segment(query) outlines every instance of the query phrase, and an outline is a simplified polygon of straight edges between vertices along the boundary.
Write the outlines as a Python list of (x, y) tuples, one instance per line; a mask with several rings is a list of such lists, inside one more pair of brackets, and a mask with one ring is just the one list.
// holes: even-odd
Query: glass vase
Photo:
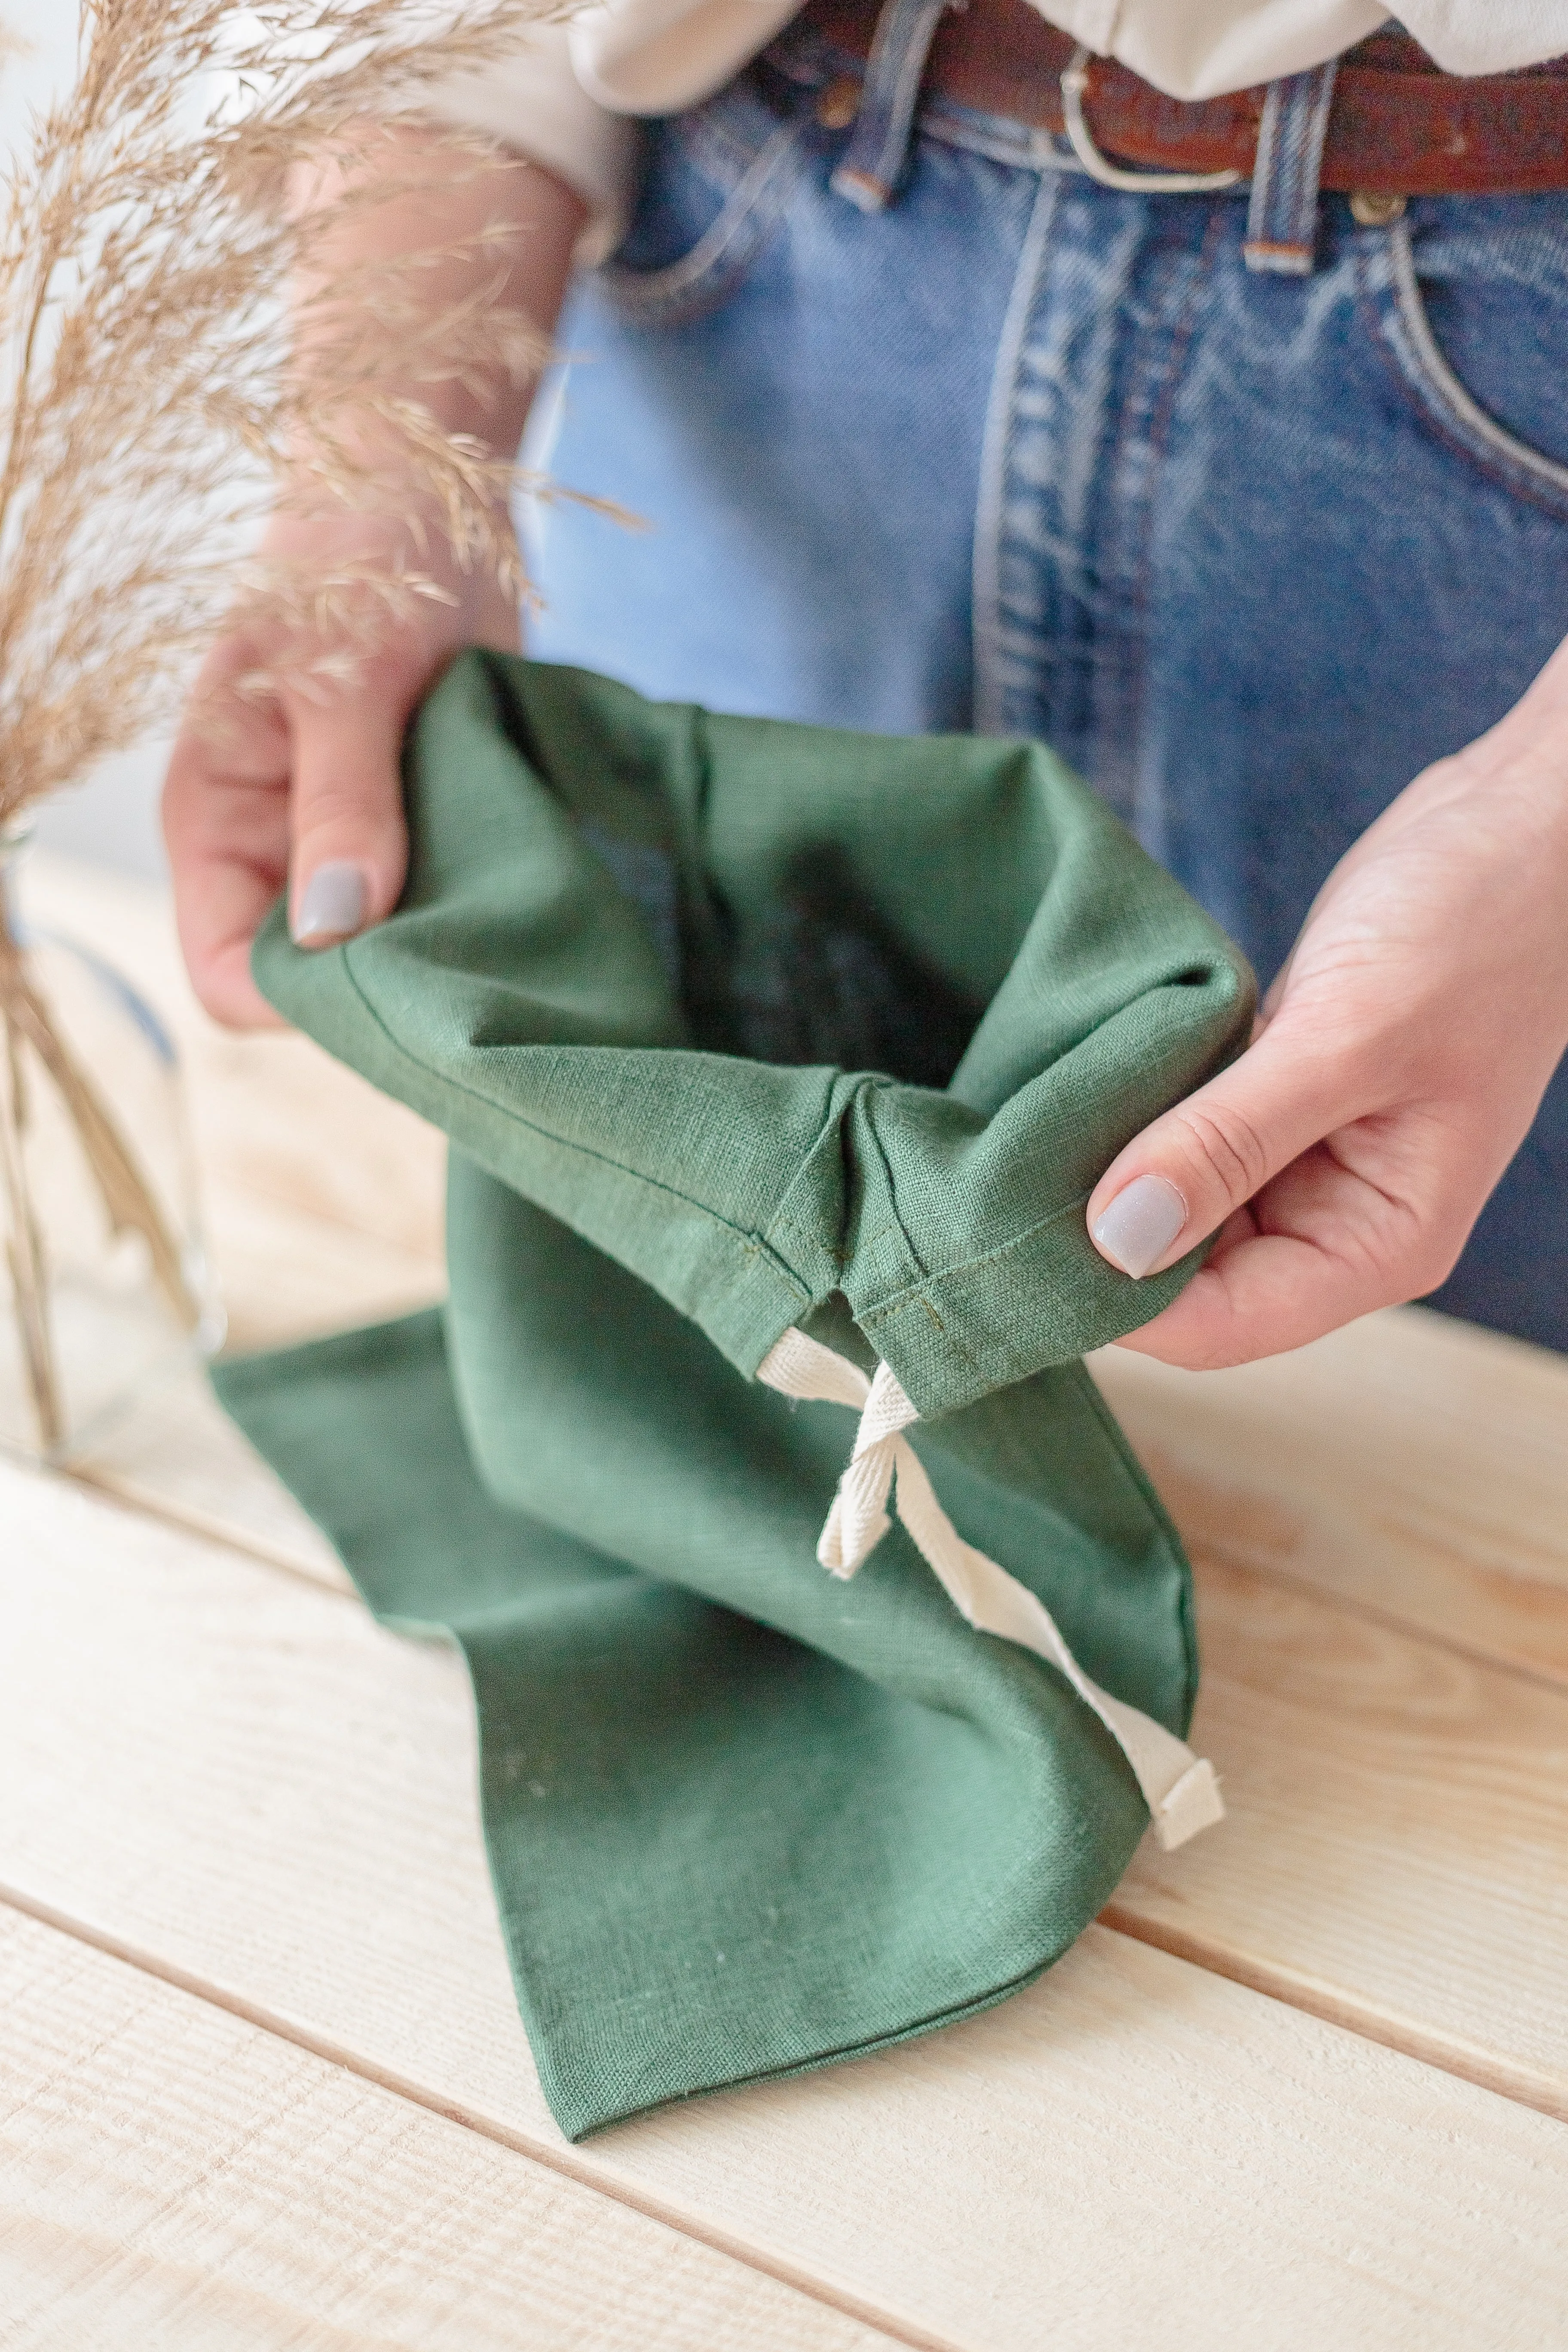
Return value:
[(224, 1323), (203, 1248), (176, 1050), (162, 1020), (135, 988), (91, 944), (27, 924), (18, 912), (15, 883), (26, 835), (17, 828), (0, 835), (0, 1224), (6, 1250), (0, 1296), (0, 1448), (56, 1464), (84, 1452), (167, 1379), (221, 1343)]

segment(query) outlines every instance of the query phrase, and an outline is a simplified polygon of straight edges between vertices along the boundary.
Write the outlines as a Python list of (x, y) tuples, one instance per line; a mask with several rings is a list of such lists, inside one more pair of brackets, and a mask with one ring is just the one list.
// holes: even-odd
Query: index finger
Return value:
[(169, 762), (163, 794), (163, 831), (171, 864), (179, 939), (195, 992), (208, 1013), (226, 1025), (245, 1028), (284, 1025), (257, 988), (249, 970), (249, 951), (257, 930), (285, 884), (288, 862), (288, 803), (291, 754), (288, 724), (276, 703), (251, 705), (232, 691), (234, 678), (248, 665), (247, 647), (231, 641), (217, 648), (205, 667)]

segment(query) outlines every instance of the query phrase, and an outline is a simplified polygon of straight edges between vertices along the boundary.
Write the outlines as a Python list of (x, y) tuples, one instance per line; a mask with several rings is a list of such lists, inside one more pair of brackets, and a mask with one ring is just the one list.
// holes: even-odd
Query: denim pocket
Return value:
[(804, 120), (777, 116), (742, 82), (704, 108), (650, 126), (643, 190), (632, 227), (618, 252), (598, 273), (598, 282), (612, 305), (633, 323), (653, 328), (679, 325), (719, 308), (738, 291), (778, 226), (806, 162), (810, 129)]
[[(1561, 389), (1568, 378), (1568, 205), (1554, 199), (1446, 199), (1430, 229), (1415, 236), (1408, 215), (1382, 234), (1359, 238), (1356, 260), (1361, 292), (1400, 384), (1444, 440), (1512, 494), (1568, 520), (1568, 407)], [(1470, 206), (1469, 218), (1451, 215), (1458, 204)], [(1541, 444), (1554, 438), (1561, 454)]]

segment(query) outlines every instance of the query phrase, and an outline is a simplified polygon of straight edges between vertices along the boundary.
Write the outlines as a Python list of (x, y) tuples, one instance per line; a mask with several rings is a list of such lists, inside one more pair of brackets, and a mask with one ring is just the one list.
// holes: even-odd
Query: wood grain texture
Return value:
[[(1372, 1318), (1294, 1355), (1223, 1373), (1187, 1375), (1115, 1349), (1094, 1360), (1102, 1384), (1195, 1552), (1288, 1576), (1489, 1657), (1568, 1684), (1568, 1362), (1541, 1351), (1411, 1308)], [(219, 1030), (196, 1007), (181, 967), (166, 899), (150, 887), (68, 860), (38, 856), (26, 867), (26, 900), (34, 918), (89, 937), (113, 955), (167, 1020), (184, 1050), (205, 1199), (237, 1348), (258, 1347), (405, 1310), (441, 1293), (441, 1142), (434, 1131), (295, 1035), (237, 1036)], [(141, 1426), (94, 1457), (98, 1475), (311, 1571), (332, 1575), (328, 1557), (265, 1474), (203, 1426), (200, 1444), (183, 1447)]]
[[(1222, 1772), (1230, 1816), (1224, 1828), (1169, 1857), (1146, 1841), (1108, 1916), (1123, 1930), (1560, 2116), (1568, 2110), (1568, 1696), (1537, 1677), (1524, 1677), (1289, 1580), (1200, 1555), (1195, 1567), (1205, 1673), (1194, 1739)], [(332, 1554), (258, 1465), (243, 1472), (255, 1525), (251, 1548), (325, 1582), (345, 1585)], [(168, 1456), (183, 1475), (160, 1481), (158, 1460), (142, 1465), (139, 1486), (155, 1506), (180, 1490), (187, 1522), (221, 1530), (237, 1500), (185, 1423), (169, 1431)], [(227, 1463), (244, 1452), (221, 1422), (205, 1430)], [(194, 1506), (202, 1483), (212, 1497), (205, 1517)]]
[(1186, 1374), (1121, 1349), (1103, 1350), (1092, 1369), (1194, 1552), (1277, 1572), (1490, 1658), (1568, 1685), (1568, 1360), (1418, 1308), (1375, 1315), (1294, 1354), (1219, 1373)]
[[(1567, 1983), (1558, 1958), (1565, 1861), (1560, 1710), (1476, 1665), (1507, 1656), (1550, 1678), (1568, 1622), (1568, 1366), (1541, 1353), (1415, 1312), (1375, 1318), (1289, 1359), (1199, 1378), (1109, 1349), (1096, 1366), (1194, 1544), (1207, 1661), (1198, 1738), (1227, 1773), (1231, 1825), (1175, 1858), (1141, 1855), (1111, 1916), (1127, 1930), (1560, 2113), (1565, 2064), (1555, 2021)], [(226, 1254), (237, 1328), (252, 1343), (414, 1303), (430, 1285), (434, 1210), (425, 1129), (416, 1120), (402, 1205), (387, 1158), (403, 1115), (372, 1097), (303, 1041), (218, 1039), (235, 1069), (192, 1065), (196, 1098), (213, 1138), (213, 1213), (237, 1237)], [(339, 1587), (343, 1574), (321, 1538), (194, 1384), (170, 1391), (88, 1466), (121, 1493)], [(205, 1053), (155, 895), (87, 877), (89, 911), (186, 1038)], [(1414, 1622), (1452, 1647), (1407, 1643), (1398, 1628)], [(80, 877), (58, 872), (57, 897), (75, 904)], [(1490, 1727), (1509, 1723), (1497, 1756), (1482, 1754)], [(316, 1187), (322, 1158), (332, 1171), (325, 1209)], [(370, 1203), (363, 1233), (347, 1223), (358, 1200)]]
[(134, 1414), (104, 1429), (88, 1454), (71, 1463), (71, 1475), (156, 1517), (218, 1539), (279, 1567), (342, 1591), (352, 1592), (353, 1584), (331, 1546), (219, 1407), (203, 1371), (195, 1365), (182, 1370), (141, 1402)]
[(725, 2344), (767, 2352), (877, 2352), (889, 2339), (762, 2273), (343, 2069), (46, 1926), (0, 1908), (0, 2347), (19, 2352), (709, 2352)]
[[(964, 2346), (1123, 2343), (1526, 2344), (1568, 2336), (1562, 2278), (1563, 2128), (1472, 2084), (1564, 2113), (1568, 1863), (1568, 1365), (1409, 1310), (1268, 1364), (1194, 1379), (1113, 1349), (1096, 1368), (1196, 1552), (1207, 1675), (1198, 1738), (1226, 1775), (1230, 1824), (1177, 1856), (1141, 1855), (1111, 1915), (1139, 1943), (1097, 1930), (1036, 1990), (963, 2029), (845, 2071), (700, 2105), (566, 2152), (544, 2116), (512, 2005), (477, 1838), (468, 1697), (455, 1660), (381, 1636), (345, 1599), (331, 1554), (201, 1396), (172, 1389), (89, 1468), (150, 1510), (223, 1532), (299, 1574), (289, 1582), (39, 1481), (0, 1482), (0, 1520), (32, 1547), (13, 1610), (49, 1664), (0, 1716), (0, 1869), (19, 1894), (377, 2082), (884, 2316), (906, 2336)], [(185, 1041), (212, 1220), (238, 1341), (250, 1346), (401, 1310), (439, 1288), (439, 1140), (298, 1039), (226, 1039), (190, 1006), (156, 897), (71, 870), (41, 871), (55, 910), (120, 955)], [(1373, 2046), (1379, 2038), (1471, 2079), (1459, 2082)]]
[(991, 2352), (1158, 2341), (1166, 2352), (1225, 2343), (1372, 2348), (1536, 2345), (1568, 2326), (1562, 2214), (1568, 2206), (1568, 2133), (1545, 2117), (1124, 1937), (1096, 1929), (1042, 1983), (984, 2018), (857, 2065), (672, 2110), (567, 2151), (545, 2116), (511, 1998), (477, 1833), (470, 1710), (460, 1665), (447, 1651), (381, 1633), (353, 1603), (57, 1483), (0, 1471), (0, 1513), (9, 1532), (0, 1578), (10, 1657), (0, 1723), (0, 1877), (16, 1892), (366, 2075), (873, 2314), (907, 2336)]
[(1205, 1675), (1193, 1738), (1220, 1772), (1228, 1817), (1219, 1830), (1169, 1855), (1146, 1838), (1107, 1916), (1129, 1931), (1568, 2119), (1568, 1695), (1256, 1571), (1212, 1561), (1198, 1565)]

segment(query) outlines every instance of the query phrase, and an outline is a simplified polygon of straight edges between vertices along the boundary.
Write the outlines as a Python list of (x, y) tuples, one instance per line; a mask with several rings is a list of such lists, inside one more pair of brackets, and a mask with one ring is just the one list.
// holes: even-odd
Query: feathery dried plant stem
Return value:
[(184, 1328), (195, 1329), (201, 1311), (186, 1280), (181, 1256), (154, 1197), (95, 1086), (65, 1045), (46, 1004), (32, 983), (24, 954), (0, 902), (0, 1004), (11, 1040), (26, 1045), (52, 1082), (72, 1120), (112, 1232), (140, 1231), (148, 1245), (154, 1278)]
[(27, 1175), (25, 1145), (26, 1096), (19, 1038), (6, 1002), (0, 1010), (0, 1024), (4, 1030), (5, 1067), (0, 1089), (0, 1163), (8, 1210), (7, 1255), (25, 1374), (32, 1402), (40, 1453), (52, 1454), (64, 1435), (64, 1420), (48, 1317), (47, 1266)]
[[(479, 135), (439, 127), (424, 102), (453, 75), (488, 68), (530, 23), (569, 13), (574, 0), (81, 0), (78, 79), (0, 167), (0, 825), (142, 734), (176, 703), (193, 660), (229, 611), (268, 648), (236, 693), (327, 692), (424, 598), (452, 602), (448, 575), (485, 571), (512, 592), (527, 592), (509, 515), (511, 491), (543, 487), (477, 439), (441, 424), (443, 387), (524, 383), (546, 355), (537, 327), (505, 300), (510, 215), (473, 237), (339, 269), (326, 214), (284, 201), (299, 172), (336, 171), (342, 205), (364, 213), (436, 184), (528, 168)], [(58, 1032), (0, 904), (0, 1168), (24, 1359), (45, 1451), (64, 1442), (64, 1398), (50, 1343), (48, 1273), (26, 1156), (29, 1082), (53, 1086), (74, 1127), (113, 1230), (142, 1234), (161, 1290), (187, 1328), (200, 1321), (174, 1237), (100, 1093)], [(271, 480), (289, 514), (405, 517), (411, 561), (315, 572), (278, 560), (240, 562)], [(411, 114), (443, 142), (440, 163), (407, 164), (395, 126)], [(442, 563), (426, 563), (426, 537), (443, 542)]]

